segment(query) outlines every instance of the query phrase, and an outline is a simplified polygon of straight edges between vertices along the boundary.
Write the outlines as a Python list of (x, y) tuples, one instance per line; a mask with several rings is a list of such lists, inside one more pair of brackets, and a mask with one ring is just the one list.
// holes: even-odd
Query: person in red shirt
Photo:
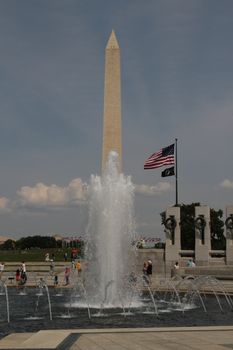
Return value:
[(21, 280), (21, 276), (20, 269), (18, 269), (17, 268), (15, 277), (16, 281), (16, 286), (18, 289), (19, 284)]
[(67, 267), (65, 269), (65, 285), (67, 285), (71, 282), (69, 282), (70, 274), (70, 269), (71, 268)]

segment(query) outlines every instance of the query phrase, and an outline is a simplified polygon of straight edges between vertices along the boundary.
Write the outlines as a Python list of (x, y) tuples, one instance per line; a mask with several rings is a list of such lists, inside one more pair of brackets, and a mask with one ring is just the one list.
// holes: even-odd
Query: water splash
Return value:
[(134, 237), (134, 222), (133, 207), (134, 187), (130, 178), (123, 175), (118, 172), (118, 156), (116, 152), (110, 152), (106, 170), (102, 177), (96, 176), (92, 176), (89, 191), (90, 204), (89, 207), (89, 222), (87, 231), (88, 241), (86, 252), (88, 263), (85, 282), (86, 288), (89, 295), (89, 299), (96, 303), (113, 306), (118, 306), (123, 303), (119, 298), (119, 291), (123, 292), (127, 298), (127, 288), (125, 288), (124, 277), (131, 272), (134, 258), (134, 253), (131, 244)]
[(4, 295), (5, 294), (6, 305), (7, 317), (7, 321), (9, 324), (10, 320), (10, 314), (9, 305), (8, 290), (7, 285), (1, 281), (0, 282), (0, 295)]
[(49, 319), (51, 320), (53, 319), (52, 314), (51, 303), (49, 290), (47, 285), (44, 279), (42, 278), (41, 277), (38, 283), (38, 292), (36, 293), (37, 299), (36, 303), (35, 312), (34, 311), (35, 316), (38, 309), (40, 297), (43, 296), (43, 289), (45, 289), (47, 297), (49, 313)]

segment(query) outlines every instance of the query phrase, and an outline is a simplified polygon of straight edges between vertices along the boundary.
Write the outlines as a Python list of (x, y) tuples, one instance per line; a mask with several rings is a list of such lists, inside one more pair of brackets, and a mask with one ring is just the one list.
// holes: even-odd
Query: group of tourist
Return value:
[(146, 247), (146, 244), (144, 239), (143, 238), (141, 239), (136, 243), (136, 247), (139, 249), (142, 249)]
[(27, 281), (26, 266), (25, 262), (24, 261), (20, 264), (22, 265), (16, 270), (15, 277), (17, 289), (20, 285), (21, 286), (25, 285)]
[[(16, 271), (15, 278), (17, 287), (25, 284), (27, 280), (26, 269), (26, 265), (24, 261), (23, 261), (20, 267)], [(50, 265), (50, 273), (53, 273), (54, 281), (54, 287), (57, 287), (59, 283), (58, 276), (58, 274), (54, 272), (54, 260), (50, 259), (51, 264)], [(65, 267), (64, 278), (64, 285), (66, 286), (70, 284), (71, 267)], [(76, 263), (74, 268), (76, 269), (79, 276), (81, 275), (82, 269), (81, 263), (79, 259)], [(0, 266), (2, 265), (4, 266), (3, 262)]]
[[(77, 259), (79, 260), (72, 260), (72, 262), (69, 266), (65, 266), (64, 271), (64, 279), (62, 284), (67, 287), (70, 283), (70, 280), (71, 272), (76, 270), (76, 274), (80, 277), (82, 274), (82, 267), (81, 260)], [(16, 269), (14, 277), (12, 276), (7, 278), (11, 281), (15, 279), (17, 289), (18, 288), (24, 286), (26, 283), (28, 278), (27, 277), (26, 265), (25, 261), (22, 261), (22, 262), (18, 268)], [(53, 279), (53, 284), (56, 288), (59, 284), (59, 276), (57, 272), (56, 270), (55, 272), (55, 259), (54, 254), (52, 254), (50, 259), (49, 253), (45, 253), (45, 261), (50, 263), (50, 269), (49, 273), (50, 275)], [(2, 279), (5, 268), (5, 263), (1, 261), (0, 266), (0, 280)]]
[[(78, 276), (81, 276), (82, 268), (80, 260), (76, 261), (78, 262), (72, 261), (72, 269), (75, 269), (77, 272)], [(70, 267), (66, 267), (65, 270), (64, 278), (65, 280), (65, 285), (69, 285), (70, 281), (71, 268)]]
[[(189, 267), (195, 267), (196, 265), (193, 259), (189, 259), (187, 262), (186, 266)], [(179, 269), (179, 265), (178, 261), (176, 261), (173, 267), (175, 271)]]
[[(178, 271), (180, 268), (178, 261), (176, 261), (171, 271), (171, 277), (172, 277), (178, 273)], [(191, 257), (187, 262), (186, 266), (189, 267), (193, 268), (194, 267), (196, 266), (195, 262)]]
[[(66, 286), (70, 284), (71, 267), (70, 266), (66, 267), (68, 266), (65, 267), (64, 276), (64, 285)], [(72, 269), (76, 269), (78, 276), (81, 276), (82, 268), (80, 260), (79, 260), (73, 264), (72, 265)], [(59, 285), (59, 281), (58, 276), (55, 272), (54, 279), (54, 287), (57, 287)]]
[[(26, 283), (27, 279), (26, 270), (26, 265), (24, 261), (22, 261), (21, 266), (17, 269), (15, 274), (16, 284), (17, 287)], [(0, 281), (2, 278), (5, 267), (5, 263), (3, 262), (1, 263), (0, 264)], [(13, 279), (13, 278), (14, 277), (10, 278)]]
[[(81, 274), (82, 269), (80, 260), (76, 261), (76, 255), (74, 259), (74, 256), (72, 252), (71, 257), (71, 267), (65, 267), (64, 276), (64, 285), (66, 286), (70, 284), (70, 279), (71, 271), (73, 270), (77, 270), (78, 275), (80, 276)], [(55, 256), (53, 253), (50, 259), (49, 253), (46, 253), (45, 256), (45, 260), (46, 262), (50, 262), (50, 275), (53, 276), (54, 287), (57, 287), (59, 284), (59, 280), (58, 275), (59, 274), (55, 273)], [(68, 255), (66, 251), (64, 254), (64, 259), (65, 263), (68, 259)]]

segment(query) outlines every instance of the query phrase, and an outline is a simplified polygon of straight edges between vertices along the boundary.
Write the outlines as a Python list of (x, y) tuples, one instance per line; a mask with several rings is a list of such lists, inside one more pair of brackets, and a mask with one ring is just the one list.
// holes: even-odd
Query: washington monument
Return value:
[(119, 156), (119, 171), (123, 170), (122, 169), (122, 156), (121, 133), (121, 81), (120, 58), (120, 50), (118, 42), (115, 35), (114, 31), (112, 31), (107, 44), (105, 51), (105, 68), (104, 91), (104, 101), (103, 124), (103, 133), (102, 156), (102, 175), (104, 171), (110, 150), (111, 151), (116, 151)]

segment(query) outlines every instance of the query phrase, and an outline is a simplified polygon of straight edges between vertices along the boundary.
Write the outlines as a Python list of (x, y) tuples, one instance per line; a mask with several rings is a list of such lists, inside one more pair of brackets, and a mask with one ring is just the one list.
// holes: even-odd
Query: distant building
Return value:
[(64, 238), (60, 235), (56, 234), (52, 236), (56, 241), (62, 241)]
[(77, 237), (74, 236), (70, 237), (63, 237), (62, 240), (62, 246), (65, 247), (75, 247), (79, 246), (81, 242), (84, 242), (84, 238), (81, 236)]

